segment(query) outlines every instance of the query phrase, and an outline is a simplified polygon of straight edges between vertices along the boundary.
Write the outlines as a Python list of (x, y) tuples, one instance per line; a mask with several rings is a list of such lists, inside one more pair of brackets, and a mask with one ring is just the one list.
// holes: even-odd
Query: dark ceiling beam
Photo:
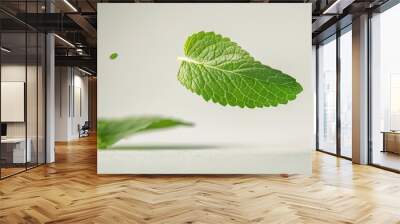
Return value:
[(80, 31), (83, 29), (78, 25), (65, 14), (59, 13), (26, 13), (20, 13), (15, 16), (20, 20), (30, 25), (32, 27), (43, 32), (53, 32), (76, 31)]
[(55, 56), (55, 65), (58, 66), (72, 66), (87, 67), (94, 71), (96, 70), (97, 62), (96, 58), (91, 56)]
[(356, 1), (354, 0), (338, 0), (334, 1), (323, 10), (324, 15), (325, 14), (342, 14), (344, 10), (354, 2)]
[(97, 9), (95, 5), (94, 6), (90, 0), (86, 0), (86, 3), (91, 7), (93, 11), (97, 12)]
[(75, 13), (73, 14), (68, 14), (68, 17), (78, 25), (82, 28), (82, 30), (86, 32), (87, 35), (93, 39), (96, 39), (97, 35), (97, 31), (96, 28), (91, 25), (86, 18), (79, 14), (75, 14)]
[(312, 30), (313, 34), (326, 28), (330, 26), (329, 22), (343, 14), (346, 8), (350, 6), (351, 4), (355, 2), (355, 0), (336, 0), (322, 9), (320, 9), (320, 16), (315, 16), (316, 20), (313, 22), (312, 26)]
[[(65, 12), (68, 12), (64, 14), (82, 29), (81, 30), (89, 37), (85, 40), (92, 46), (96, 46), (97, 42), (96, 43), (97, 32), (96, 28), (82, 15), (81, 4), (78, 4), (86, 1), (75, 1), (69, 0), (67, 5), (64, 1), (55, 1), (54, 4), (56, 8), (60, 9)], [(89, 5), (90, 8), (94, 5)], [(88, 2), (87, 0), (86, 3)]]
[(69, 56), (73, 55), (80, 56), (85, 56), (96, 57), (97, 55), (97, 48), (83, 47), (78, 48), (82, 50), (82, 55), (79, 55), (76, 48), (61, 47), (57, 46), (55, 49), (56, 53), (56, 57), (57, 55), (62, 56)]
[(377, 0), (373, 2), (370, 7), (373, 8), (374, 8), (375, 12), (380, 13), (389, 9), (398, 4), (400, 4), (400, 0), (387, 0), (385, 1), (381, 0)]
[[(154, 0), (151, 2), (158, 3), (226, 3), (229, 1), (223, 0)], [(228, 2), (231, 3), (247, 3), (251, 1), (249, 0), (232, 0)]]
[(97, 71), (92, 69), (92, 68), (81, 66), (82, 67), (77, 67), (85, 71), (86, 74), (86, 72), (91, 74), (92, 75), (96, 75), (97, 73)]
[(316, 21), (312, 23), (312, 32), (314, 33), (318, 31), (318, 30), (322, 30), (324, 25), (325, 25), (336, 16), (322, 16), (316, 17)]
[[(67, 0), (69, 4), (66, 4), (66, 2), (62, 0), (51, 0), (51, 1), (55, 8), (64, 13), (72, 13), (77, 12), (74, 10), (76, 9), (77, 11), (77, 5), (73, 3), (75, 1)], [(75, 9), (73, 9), (69, 6), (72, 5)]]
[(29, 14), (19, 13), (15, 17), (18, 21), (22, 22), (20, 26), (16, 25), (19, 24), (13, 20), (16, 20), (7, 18), (5, 19), (0, 19), (2, 25), (2, 29), (11, 31), (17, 29), (25, 30), (25, 25), (22, 24), (27, 24), (34, 29), (43, 32), (66, 32), (71, 33), (84, 31), (89, 38), (85, 38), (85, 42), (92, 46), (96, 46), (96, 42), (97, 32), (96, 28), (92, 26), (86, 18), (78, 13), (43, 13), (39, 14), (35, 13), (27, 13)]
[(19, 32), (17, 31), (25, 32), (26, 27), (25, 25), (15, 21), (15, 20), (7, 18), (0, 18), (1, 30), (1, 32)]
[[(16, 15), (2, 8), (0, 8), (0, 12), (3, 16), (4, 14), (5, 19), (10, 19), (17, 23), (21, 25), (25, 28), (29, 28), (30, 29), (35, 30), (35, 27), (34, 27), (29, 24), (25, 22), (25, 20), (18, 17), (18, 14)], [(2, 20), (1, 18), (0, 22)]]
[(318, 44), (322, 42), (332, 36), (336, 34), (337, 30), (341, 30), (353, 23), (352, 22), (353, 15), (350, 14), (345, 16), (339, 20), (336, 20), (327, 27), (323, 29), (324, 30), (317, 34), (314, 34), (313, 37), (313, 41), (312, 39), (313, 44)]

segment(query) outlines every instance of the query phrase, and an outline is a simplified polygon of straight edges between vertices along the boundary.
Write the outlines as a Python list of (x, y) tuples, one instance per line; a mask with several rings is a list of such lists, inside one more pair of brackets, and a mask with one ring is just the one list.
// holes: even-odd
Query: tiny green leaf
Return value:
[(303, 89), (296, 79), (287, 74), (263, 64), (256, 60), (246, 51), (237, 44), (229, 39), (213, 32), (205, 32), (201, 31), (192, 35), (186, 40), (184, 47), (185, 57), (178, 57), (181, 62), (178, 74), (178, 79), (182, 85), (191, 91), (201, 96), (207, 101), (211, 100), (224, 106), (226, 105), (252, 108), (276, 106), (279, 104), (285, 104), (294, 99)]
[(118, 53), (114, 53), (116, 52), (112, 53), (110, 56), (110, 59), (113, 60), (117, 58), (118, 57)]
[(193, 126), (194, 124), (187, 122), (175, 119), (152, 116), (139, 116), (135, 117), (131, 117), (116, 119), (99, 119), (97, 123), (98, 132), (97, 133), (98, 149), (104, 149), (108, 148), (117, 142), (122, 139), (141, 132), (149, 131), (153, 130), (171, 128), (177, 126)]

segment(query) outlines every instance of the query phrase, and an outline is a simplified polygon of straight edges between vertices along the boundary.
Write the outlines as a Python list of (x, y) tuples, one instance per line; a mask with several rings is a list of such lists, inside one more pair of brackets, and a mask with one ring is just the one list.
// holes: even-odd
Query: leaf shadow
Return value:
[(221, 148), (222, 146), (215, 145), (197, 144), (155, 144), (153, 145), (126, 145), (116, 146), (109, 148), (112, 150), (190, 150), (197, 149), (197, 150), (214, 149)]

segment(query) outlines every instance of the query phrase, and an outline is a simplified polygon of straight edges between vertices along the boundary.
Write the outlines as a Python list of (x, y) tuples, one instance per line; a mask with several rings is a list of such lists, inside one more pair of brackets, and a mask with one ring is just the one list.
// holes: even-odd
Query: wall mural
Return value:
[(314, 146), (313, 129), (313, 87), (311, 65), (311, 4), (305, 4), (103, 4), (98, 5), (98, 96), (97, 156), (98, 162), (97, 169), (99, 174), (232, 174), (311, 173), (311, 154)]

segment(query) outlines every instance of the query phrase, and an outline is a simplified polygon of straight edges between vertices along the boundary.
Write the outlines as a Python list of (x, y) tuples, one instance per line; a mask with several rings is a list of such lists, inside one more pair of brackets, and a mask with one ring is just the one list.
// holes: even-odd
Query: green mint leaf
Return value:
[(110, 56), (110, 59), (113, 60), (117, 58), (118, 56), (118, 54), (114, 52), (114, 54), (113, 52)]
[(109, 148), (120, 140), (135, 134), (148, 131), (170, 128), (177, 126), (192, 126), (195, 124), (175, 119), (152, 116), (139, 116), (135, 117), (131, 117), (116, 119), (99, 119), (97, 125), (97, 133), (98, 149), (105, 149)]
[(207, 101), (211, 100), (224, 106), (226, 105), (252, 108), (276, 106), (279, 104), (285, 104), (294, 99), (303, 89), (296, 79), (287, 74), (263, 64), (256, 60), (246, 51), (237, 44), (229, 39), (213, 32), (205, 32), (201, 31), (192, 35), (185, 41), (184, 50), (185, 57), (178, 57), (181, 62), (178, 74), (178, 79), (182, 85), (191, 91), (201, 96)]

